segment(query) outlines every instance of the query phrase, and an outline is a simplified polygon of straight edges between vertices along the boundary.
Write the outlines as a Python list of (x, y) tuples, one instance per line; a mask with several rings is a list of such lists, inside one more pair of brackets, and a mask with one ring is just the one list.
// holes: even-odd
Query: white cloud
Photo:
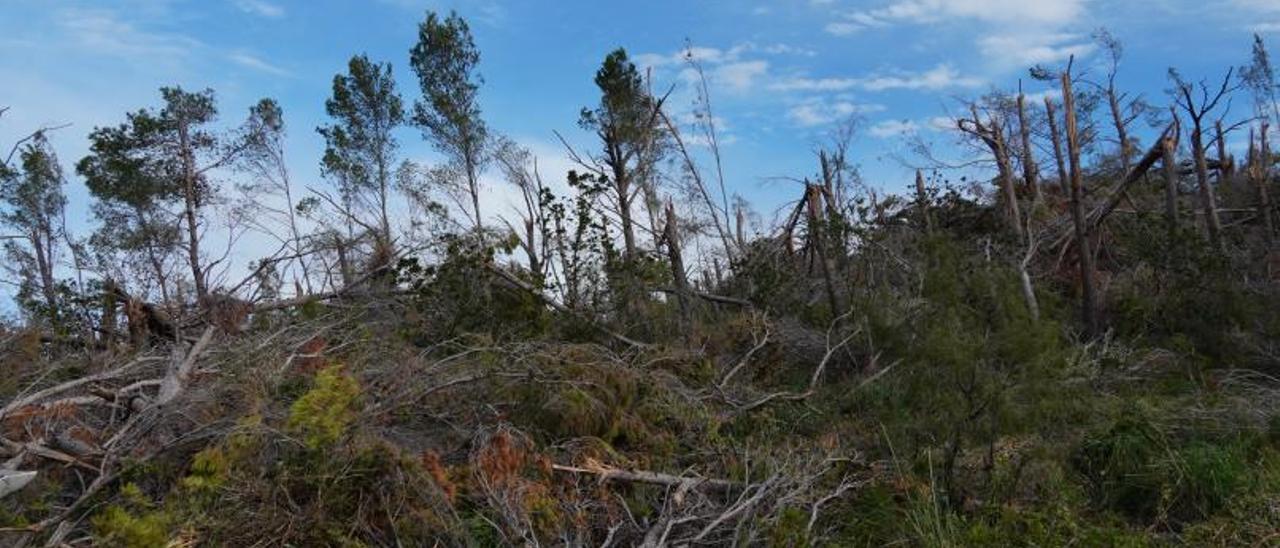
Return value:
[(978, 47), (986, 57), (1008, 65), (1023, 66), (1063, 61), (1072, 56), (1082, 57), (1096, 50), (1096, 44), (1077, 34), (1061, 33), (1041, 33), (1037, 32), (986, 36), (978, 40)]
[(731, 91), (740, 92), (751, 89), (757, 79), (765, 75), (768, 69), (768, 62), (756, 60), (731, 63), (717, 67), (711, 77), (714, 82), (724, 86)]
[(1249, 30), (1256, 33), (1280, 33), (1280, 21), (1276, 21), (1274, 22), (1259, 23), (1249, 27)]
[[(1083, 14), (1084, 0), (898, 0), (877, 9), (849, 11), (838, 14), (843, 20), (826, 25), (826, 32), (839, 35), (851, 34), (861, 29), (885, 26), (902, 23), (924, 24), (957, 19), (971, 19), (1001, 23), (1013, 23), (1021, 26), (1044, 25), (1054, 26), (1067, 24), (1075, 21)], [(1265, 2), (1270, 0), (1236, 0)]]
[(846, 21), (828, 23), (824, 28), (827, 33), (838, 36), (845, 36), (853, 34), (864, 28), (862, 25), (847, 21)]
[(1231, 3), (1236, 9), (1253, 10), (1264, 12), (1275, 12), (1280, 13), (1280, 4), (1274, 0), (1232, 0)]
[(285, 9), (281, 6), (262, 0), (237, 0), (236, 5), (241, 11), (262, 17), (273, 18), (278, 18), (285, 15)]
[(884, 120), (873, 125), (867, 130), (871, 136), (884, 139), (893, 138), (915, 133), (919, 131), (919, 126), (916, 122), (909, 120)]
[(941, 64), (922, 72), (909, 72), (903, 71), (860, 78), (817, 78), (793, 77), (775, 82), (770, 88), (777, 91), (795, 91), (832, 92), (859, 89), (876, 92), (898, 89), (933, 91), (958, 87), (975, 87), (983, 84), (983, 80), (973, 77), (963, 76), (949, 64)]
[(830, 101), (818, 98), (812, 98), (792, 107), (787, 112), (788, 119), (802, 127), (814, 127), (828, 124), (842, 120), (858, 114), (862, 114), (885, 111), (885, 106), (877, 104), (865, 104), (857, 103), (847, 100), (838, 100)]
[(278, 76), (290, 76), (292, 73), (286, 69), (279, 67), (251, 54), (244, 52), (235, 52), (227, 56), (231, 61), (241, 66), (262, 72)]
[(742, 61), (745, 54), (756, 53), (771, 55), (786, 55), (815, 56), (817, 52), (805, 48), (779, 43), (761, 45), (751, 42), (743, 42), (726, 49), (712, 47), (696, 46), (681, 49), (670, 54), (648, 53), (635, 54), (632, 59), (639, 68), (658, 68), (683, 65), (690, 60), (706, 65), (717, 65)]
[(144, 31), (120, 19), (113, 11), (96, 9), (67, 8), (59, 13), (58, 22), (72, 39), (85, 49), (94, 53), (127, 57), (155, 56), (170, 57), (184, 56), (200, 44), (197, 40), (184, 37)]
[(851, 89), (859, 84), (859, 80), (852, 78), (827, 78), (813, 79), (801, 77), (794, 77), (775, 82), (770, 88), (779, 91), (812, 91), (816, 92), (829, 91), (841, 91)]
[(980, 79), (975, 77), (963, 76), (955, 68), (948, 64), (940, 64), (929, 70), (917, 73), (905, 73), (877, 76), (861, 80), (858, 85), (862, 88), (871, 91), (882, 91), (899, 89), (912, 90), (929, 90), (933, 91), (957, 87), (976, 87), (985, 83)]

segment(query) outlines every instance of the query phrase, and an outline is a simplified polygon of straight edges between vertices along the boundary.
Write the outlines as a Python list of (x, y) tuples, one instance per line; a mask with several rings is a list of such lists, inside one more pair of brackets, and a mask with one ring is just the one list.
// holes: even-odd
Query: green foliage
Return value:
[(120, 490), (121, 504), (108, 506), (92, 518), (91, 522), (94, 530), (94, 540), (101, 545), (129, 548), (149, 548), (166, 545), (170, 539), (172, 519), (167, 513), (154, 509), (152, 504), (135, 484), (125, 484)]
[[(510, 251), (516, 243), (510, 240), (500, 241), (489, 238), (478, 238), (473, 234), (443, 236), (444, 256), (438, 264), (425, 265), (415, 259), (404, 259), (397, 267), (397, 279), (414, 290), (413, 322), (406, 327), (411, 338), (426, 340), (441, 340), (467, 333), (475, 334), (484, 333), (500, 340), (515, 338), (535, 338), (546, 331), (550, 320), (545, 304), (529, 291), (514, 287), (491, 271), (495, 253)], [(524, 271), (513, 273), (535, 288), (538, 281)]]
[(347, 73), (333, 76), (332, 95), (325, 103), (327, 113), (334, 122), (316, 129), (327, 143), (321, 163), (325, 175), (336, 182), (346, 206), (374, 213), (381, 222), (385, 212), (385, 201), (388, 195), (397, 143), (392, 132), (405, 121), (402, 101), (396, 90), (391, 65), (373, 62), (365, 55), (356, 55), (349, 60)]
[(335, 443), (344, 435), (356, 416), (355, 404), (360, 394), (360, 387), (357, 381), (344, 371), (340, 365), (334, 365), (317, 372), (314, 387), (291, 405), (288, 423), (289, 428), (302, 436), (307, 446), (312, 449), (322, 449)]

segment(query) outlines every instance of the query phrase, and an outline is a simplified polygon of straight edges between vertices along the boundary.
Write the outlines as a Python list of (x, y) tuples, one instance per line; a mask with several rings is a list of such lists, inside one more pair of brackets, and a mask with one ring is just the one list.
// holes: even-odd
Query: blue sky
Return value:
[[(676, 1), (616, 2), (504, 0), (372, 0), (363, 2), (260, 0), (130, 0), (110, 1), (0, 0), (0, 104), (12, 108), (0, 122), (0, 147), (41, 124), (73, 123), (52, 138), (68, 168), (87, 151), (85, 136), (94, 126), (120, 123), (126, 111), (158, 104), (158, 86), (214, 87), (226, 122), (238, 121), (257, 98), (270, 95), (282, 103), (290, 129), (289, 152), (298, 184), (318, 185), (321, 141), (313, 129), (324, 122), (323, 104), (333, 77), (356, 52), (392, 63), (407, 101), (418, 96), (406, 61), (425, 9), (456, 10), (470, 21), (482, 58), (484, 116), (494, 128), (525, 143), (539, 156), (545, 174), (569, 167), (553, 130), (586, 147), (590, 139), (575, 124), (579, 108), (595, 103), (592, 75), (606, 52), (621, 45), (652, 72), (659, 88), (677, 84), (673, 106), (686, 109), (692, 96), (678, 54), (689, 40), (711, 78), (713, 102), (721, 124), (726, 176), (732, 191), (748, 197), (766, 214), (795, 190), (768, 180), (783, 176), (798, 177), (813, 173), (812, 149), (837, 121), (856, 113), (865, 121), (851, 152), (871, 185), (897, 191), (910, 175), (893, 157), (909, 131), (945, 145), (954, 137), (936, 128), (934, 120), (956, 106), (955, 98), (980, 94), (993, 88), (1012, 89), (1031, 63), (1059, 64), (1075, 53), (1087, 67), (1098, 61), (1088, 34), (1105, 25), (1127, 46), (1119, 80), (1122, 87), (1165, 105), (1166, 69), (1173, 65), (1194, 78), (1220, 75), (1224, 67), (1246, 63), (1252, 32), (1259, 32), (1280, 54), (1280, 0), (888, 0)], [(415, 130), (401, 132), (403, 155), (430, 163), (434, 157)], [(71, 192), (75, 216), (87, 211), (83, 187), (75, 180)], [(1043, 91), (1043, 83), (1027, 83), (1028, 91)], [(1241, 97), (1236, 108), (1243, 114), (1247, 100)]]

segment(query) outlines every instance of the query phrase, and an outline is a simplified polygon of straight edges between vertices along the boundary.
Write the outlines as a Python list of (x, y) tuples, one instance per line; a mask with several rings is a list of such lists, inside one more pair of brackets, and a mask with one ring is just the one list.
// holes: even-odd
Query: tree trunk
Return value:
[(478, 174), (475, 173), (476, 167), (469, 157), (466, 166), (468, 188), (472, 202), (472, 207), (475, 220), (475, 228), (479, 233), (483, 226), (479, 203)]
[(834, 266), (827, 252), (825, 241), (826, 226), (823, 217), (820, 191), (816, 185), (808, 185), (806, 193), (809, 220), (810, 244), (817, 256), (827, 294), (829, 304), (833, 319), (843, 313), (834, 279)]
[(924, 178), (921, 171), (917, 169), (915, 182), (917, 206), (920, 216), (920, 221), (922, 226), (927, 234), (932, 234), (933, 230), (933, 222), (929, 208), (928, 197), (926, 191)]
[(1258, 164), (1256, 179), (1256, 184), (1259, 197), (1259, 208), (1264, 224), (1265, 240), (1269, 245), (1273, 243), (1275, 230), (1272, 208), (1269, 197), (1270, 174), (1271, 160), (1268, 135), (1269, 129), (1268, 124), (1262, 122), (1257, 162)]
[(35, 253), (38, 275), (40, 279), (41, 293), (48, 308), (49, 319), (56, 322), (58, 313), (58, 304), (55, 290), (52, 263), (52, 249), (47, 246), (45, 237), (48, 233), (42, 235), (40, 230), (33, 230), (29, 238)]
[(1202, 128), (1199, 120), (1195, 118), (1191, 138), (1191, 143), (1195, 164), (1195, 169), (1201, 202), (1205, 217), (1207, 229), (1210, 241), (1213, 246), (1218, 248), (1222, 247), (1220, 220), (1216, 206), (1216, 198), (1209, 181), (1208, 170), (1205, 152), (1202, 142)]
[(682, 329), (687, 335), (690, 331), (692, 322), (689, 298), (689, 287), (682, 256), (677, 224), (678, 220), (672, 203), (668, 202), (666, 208), (666, 223), (663, 237), (666, 241), (668, 256), (672, 273), (673, 284), (676, 291)]
[(185, 124), (179, 127), (180, 151), (183, 166), (184, 216), (186, 223), (188, 242), (188, 259), (197, 295), (197, 302), (202, 303), (206, 300), (208, 293), (204, 273), (200, 263), (199, 242), (199, 229), (197, 217), (197, 210), (199, 206), (198, 185), (199, 174), (197, 173), (189, 139), (188, 129)]
[(1014, 186), (1011, 161), (1002, 126), (998, 120), (992, 119), (991, 128), (995, 145), (994, 153), (997, 164), (1000, 184), (1006, 203), (1006, 211), (1009, 223), (1020, 241), (1024, 236), (1016, 190)]
[(1051, 138), (1060, 185), (1063, 196), (1070, 196), (1070, 185), (1065, 164), (1060, 135), (1057, 124), (1054, 104), (1050, 98), (1046, 96), (1045, 103), (1047, 116)]
[(1113, 85), (1107, 89), (1107, 95), (1109, 107), (1112, 116), (1112, 120), (1120, 147), (1119, 151), (1123, 173), (1127, 174), (1131, 166), (1131, 150), (1126, 127), (1124, 122), (1120, 104)]
[(1087, 337), (1092, 338), (1098, 334), (1097, 317), (1095, 307), (1093, 258), (1090, 247), (1090, 236), (1084, 213), (1082, 189), (1082, 176), (1080, 161), (1080, 147), (1071, 78), (1069, 74), (1063, 73), (1062, 78), (1062, 86), (1064, 102), (1066, 134), (1069, 154), (1071, 190), (1071, 205), (1081, 278), (1082, 294), (1082, 313)]
[(1174, 134), (1165, 137), (1161, 143), (1163, 154), (1162, 163), (1164, 180), (1165, 208), (1165, 216), (1171, 238), (1176, 234), (1178, 227), (1178, 210), (1177, 203), (1179, 178), (1176, 157), (1176, 144), (1178, 135)]
[(1025, 96), (1020, 93), (1017, 99), (1017, 107), (1019, 123), (1020, 142), (1022, 150), (1023, 175), (1025, 184), (1031, 192), (1032, 199), (1039, 203), (1042, 199), (1038, 178), (1038, 167), (1035, 161), (1031, 146), (1030, 128), (1026, 118)]
[(1229, 180), (1234, 174), (1234, 159), (1229, 159), (1226, 149), (1225, 140), (1225, 133), (1220, 120), (1215, 123), (1217, 149), (1219, 162), (1219, 184), (1223, 183)]

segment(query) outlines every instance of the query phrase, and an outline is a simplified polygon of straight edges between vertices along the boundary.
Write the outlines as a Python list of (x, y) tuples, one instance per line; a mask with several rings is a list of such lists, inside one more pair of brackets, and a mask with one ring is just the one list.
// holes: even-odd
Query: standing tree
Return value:
[(1093, 36), (1095, 40), (1107, 54), (1109, 64), (1105, 83), (1092, 83), (1106, 100), (1117, 142), (1122, 174), (1128, 173), (1132, 163), (1134, 144), (1128, 130), (1132, 122), (1148, 111), (1148, 107), (1141, 97), (1130, 99), (1128, 93), (1120, 92), (1116, 86), (1116, 79), (1120, 62), (1123, 56), (1123, 44), (1106, 29), (1102, 28), (1096, 31)]
[(188, 92), (178, 87), (160, 89), (165, 105), (158, 112), (145, 109), (129, 114), (127, 122), (117, 127), (97, 128), (90, 136), (92, 153), (77, 164), (77, 171), (85, 178), (90, 191), (99, 201), (96, 213), (104, 222), (104, 230), (129, 241), (124, 243), (126, 248), (147, 249), (163, 287), (162, 257), (173, 242), (169, 237), (174, 224), (165, 215), (167, 206), (177, 205), (181, 230), (186, 233), (182, 241), (198, 300), (204, 302), (209, 295), (208, 274), (210, 269), (200, 251), (206, 209), (217, 197), (216, 170), (230, 167), (261, 140), (253, 135), (256, 124), (249, 124), (237, 131), (216, 133), (207, 127), (216, 120), (217, 112), (213, 91)]
[(647, 154), (657, 133), (661, 132), (658, 123), (658, 103), (648, 92), (636, 67), (629, 59), (625, 50), (620, 48), (607, 55), (595, 77), (595, 82), (601, 92), (600, 104), (594, 109), (583, 109), (579, 121), (581, 127), (595, 132), (601, 141), (602, 153), (587, 166), (609, 183), (612, 193), (612, 208), (619, 219), (624, 241), (624, 261), (629, 262), (637, 256), (637, 250), (632, 205), (639, 189), (637, 179), (647, 168)]
[(4, 207), (0, 212), (0, 226), (15, 233), (12, 237), (7, 237), (4, 246), (7, 266), (21, 281), (19, 296), (24, 308), (38, 317), (43, 317), (52, 322), (57, 322), (60, 307), (54, 271), (61, 247), (58, 242), (63, 238), (61, 222), (67, 201), (63, 191), (65, 180), (57, 158), (43, 133), (38, 133), (23, 149), (20, 155), (21, 172), (0, 165), (0, 202)]
[(1190, 136), (1196, 176), (1210, 241), (1216, 247), (1221, 247), (1221, 224), (1214, 191), (1209, 182), (1205, 147), (1203, 140), (1207, 116), (1236, 88), (1231, 84), (1233, 69), (1229, 69), (1219, 86), (1211, 87), (1204, 81), (1194, 84), (1184, 79), (1176, 69), (1170, 68), (1168, 74), (1174, 86), (1170, 91), (1178, 108), (1185, 112), (1191, 121)]
[(317, 128), (327, 143), (321, 164), (324, 175), (335, 180), (345, 206), (371, 211), (376, 218), (372, 226), (360, 222), (351, 210), (344, 212), (349, 221), (356, 221), (368, 227), (375, 237), (378, 257), (386, 259), (392, 256), (392, 239), (388, 206), (398, 145), (392, 132), (405, 121), (401, 98), (397, 94), (390, 64), (374, 63), (365, 55), (356, 55), (349, 60), (347, 73), (334, 75), (331, 98), (326, 101), (326, 111), (333, 120), (332, 124)]
[(1082, 297), (1082, 314), (1087, 336), (1091, 338), (1099, 334), (1097, 321), (1093, 258), (1090, 242), (1091, 236), (1083, 208), (1083, 169), (1080, 158), (1080, 143), (1071, 72), (1069, 67), (1061, 76), (1065, 127), (1070, 173), (1071, 209), (1075, 232), (1075, 240), (1081, 277)]
[(1273, 127), (1280, 127), (1280, 97), (1276, 97), (1280, 90), (1280, 84), (1277, 80), (1274, 69), (1261, 36), (1255, 33), (1250, 64), (1239, 69), (1241, 82), (1254, 94), (1256, 114), (1261, 118), (1269, 118), (1273, 116)]
[[(247, 195), (250, 223), (264, 233), (281, 239), (297, 258), (301, 271), (301, 281), (295, 280), (295, 284), (304, 285), (307, 293), (312, 292), (304, 239), (299, 226), (294, 195), (284, 150), (285, 125), (282, 108), (273, 99), (263, 99), (251, 109), (250, 123), (255, 126), (251, 134), (260, 140), (242, 160), (243, 168), (254, 178), (241, 187)], [(284, 224), (287, 230), (287, 236), (278, 236), (275, 229), (277, 224)], [(258, 218), (257, 212), (266, 212), (266, 218)], [(281, 203), (268, 203), (263, 198), (269, 198)]]
[(522, 225), (518, 228), (506, 223), (517, 235), (520, 247), (525, 250), (530, 272), (539, 280), (544, 280), (547, 274), (552, 227), (549, 223), (548, 210), (552, 197), (549, 189), (544, 185), (537, 167), (537, 159), (526, 149), (508, 137), (499, 137), (494, 150), (494, 157), (505, 179), (520, 192), (522, 209), (516, 208)]
[(413, 123), (421, 129), (425, 137), (454, 164), (454, 170), (465, 178), (465, 188), (470, 200), (474, 225), (478, 233), (483, 224), (479, 203), (479, 176), (488, 160), (487, 147), (488, 129), (482, 119), (477, 95), (483, 80), (477, 71), (479, 56), (466, 21), (454, 13), (443, 19), (433, 12), (428, 12), (426, 19), (419, 25), (419, 41), (411, 50), (411, 65), (418, 77), (423, 97), (414, 104)]
[(993, 114), (988, 117), (988, 122), (984, 123), (979, 113), (978, 107), (975, 103), (969, 105), (971, 118), (958, 118), (954, 121), (959, 131), (981, 142), (991, 153), (997, 168), (997, 179), (1005, 204), (1007, 221), (1018, 239), (1023, 239), (1023, 229), (1019, 205), (1014, 185), (1013, 167), (1007, 138), (999, 117)]

